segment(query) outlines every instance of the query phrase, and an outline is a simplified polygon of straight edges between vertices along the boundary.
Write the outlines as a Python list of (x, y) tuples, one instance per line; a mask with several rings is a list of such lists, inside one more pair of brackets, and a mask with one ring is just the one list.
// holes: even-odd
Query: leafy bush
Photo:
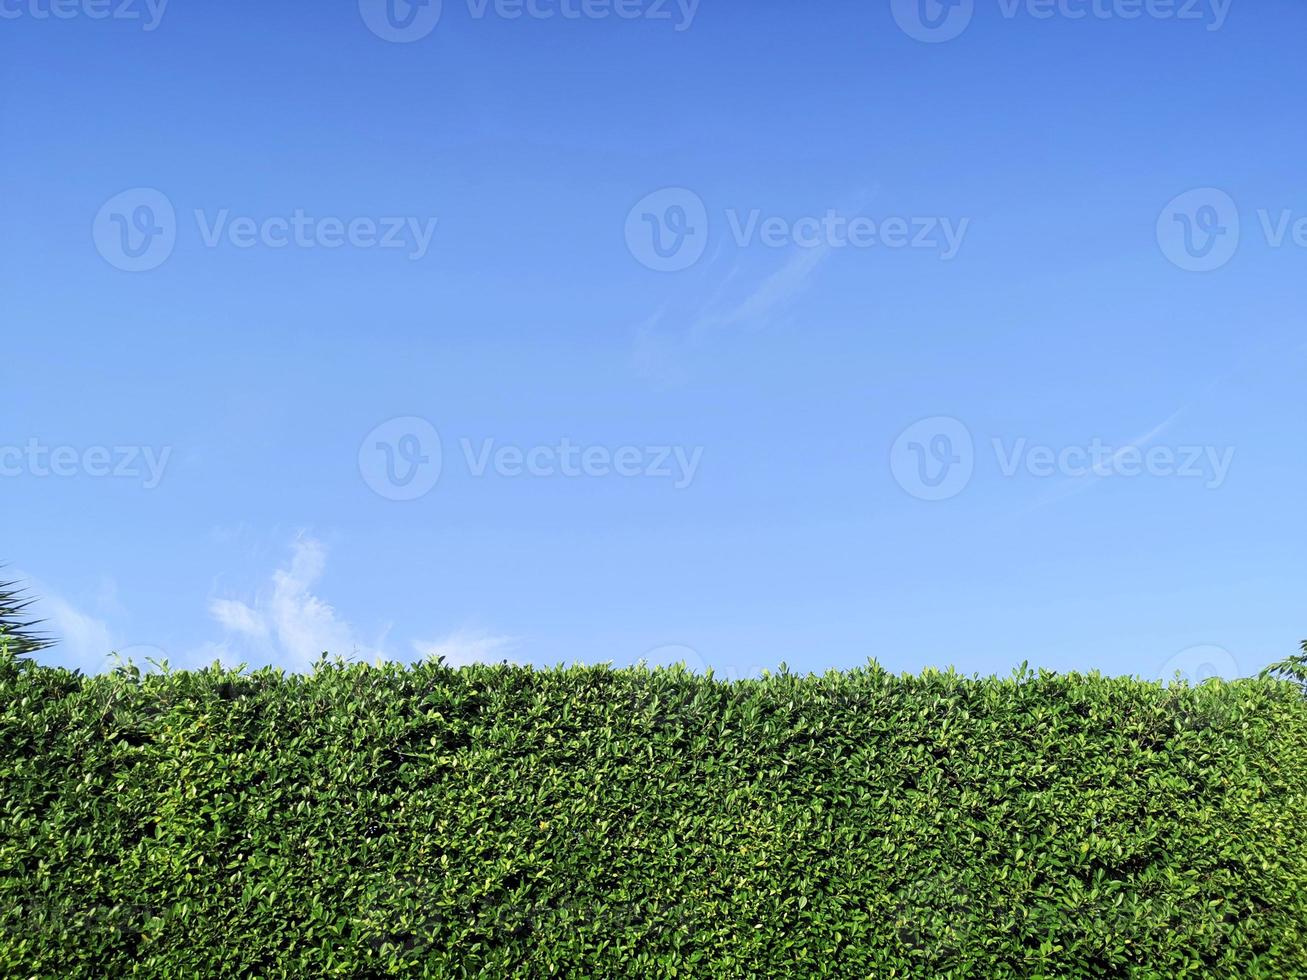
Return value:
[(142, 674), (133, 666), (94, 678), (8, 656), (0, 659), (0, 974), (17, 977), (746, 976), (947, 977), (1307, 977), (1307, 703), (1293, 684), (1269, 678), (1188, 686), (1021, 671), (1010, 678), (977, 680), (941, 672), (896, 677), (873, 665), (851, 672), (724, 682), (682, 671), (321, 664), (311, 675), (221, 670)]

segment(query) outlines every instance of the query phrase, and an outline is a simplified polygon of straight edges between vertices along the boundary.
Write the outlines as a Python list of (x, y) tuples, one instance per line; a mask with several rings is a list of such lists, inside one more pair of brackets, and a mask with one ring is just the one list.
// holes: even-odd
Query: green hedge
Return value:
[(87, 677), (4, 655), (0, 668), (0, 975), (16, 977), (746, 976), (939, 977), (1307, 977), (1307, 702), (1292, 684), (1268, 679), (1169, 687), (1135, 680), (1021, 671), (1007, 679), (892, 675), (879, 668), (725, 683), (683, 671), (323, 664), (309, 676), (220, 670)]

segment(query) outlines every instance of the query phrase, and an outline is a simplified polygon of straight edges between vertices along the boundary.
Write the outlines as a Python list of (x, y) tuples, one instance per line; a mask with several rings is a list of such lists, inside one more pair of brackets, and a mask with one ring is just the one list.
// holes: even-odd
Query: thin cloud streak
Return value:
[(1165, 419), (1143, 434), (1129, 441), (1114, 452), (1107, 472), (1096, 472), (1074, 477), (1068, 477), (1058, 490), (1037, 501), (1022, 511), (1027, 512), (1066, 499), (1084, 492), (1095, 486), (1115, 469), (1127, 453), (1136, 452), (1148, 446), (1167, 431), (1192, 407), (1192, 403), (1182, 406)]

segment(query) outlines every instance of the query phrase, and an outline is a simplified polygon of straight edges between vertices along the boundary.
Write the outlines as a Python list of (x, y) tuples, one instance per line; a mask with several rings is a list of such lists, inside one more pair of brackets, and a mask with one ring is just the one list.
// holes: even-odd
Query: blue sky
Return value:
[(0, 7), (0, 260), (6, 353), (0, 390), (0, 554), (44, 596), (40, 609), (63, 642), (42, 659), (99, 671), (111, 649), (191, 667), (217, 659), (302, 669), (321, 648), (347, 656), (536, 662), (678, 660), (736, 677), (780, 664), (812, 671), (863, 663), (1005, 673), (1017, 664), (1135, 674), (1247, 674), (1292, 651), (1303, 635), (1304, 331), (1307, 207), (1301, 103), (1307, 67), (1288, 39), (1307, 33), (1301, 2), (832, 2), (813, 9), (764, 0), (451, 2), (433, 6), (120, 0), (6, 0)]

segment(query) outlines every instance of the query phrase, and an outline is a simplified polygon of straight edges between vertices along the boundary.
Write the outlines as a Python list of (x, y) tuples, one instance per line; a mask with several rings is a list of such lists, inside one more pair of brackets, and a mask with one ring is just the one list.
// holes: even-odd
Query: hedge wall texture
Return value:
[(1307, 703), (1292, 684), (1262, 679), (1177, 688), (1125, 679), (1021, 672), (1005, 679), (890, 675), (873, 664), (854, 672), (723, 682), (682, 671), (321, 664), (311, 675), (208, 671), (86, 676), (0, 655), (0, 975), (7, 977), (804, 977), (1307, 977)]

